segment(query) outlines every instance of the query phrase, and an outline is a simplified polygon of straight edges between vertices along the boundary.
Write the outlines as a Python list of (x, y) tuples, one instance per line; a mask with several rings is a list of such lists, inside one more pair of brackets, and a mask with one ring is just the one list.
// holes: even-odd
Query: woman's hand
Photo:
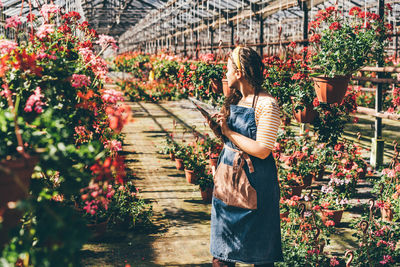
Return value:
[[(221, 129), (218, 124), (214, 121), (213, 121), (206, 117), (206, 120), (209, 126), (214, 133), (217, 137), (223, 137), (221, 136), (222, 132), (221, 134)], [(215, 119), (217, 117), (219, 113), (214, 113), (211, 117)]]
[(226, 120), (226, 118), (224, 114), (222, 113), (216, 113), (218, 114), (214, 114), (216, 118), (216, 119), (219, 124), (221, 128), (221, 131), (223, 135), (228, 136), (229, 132), (231, 131)]

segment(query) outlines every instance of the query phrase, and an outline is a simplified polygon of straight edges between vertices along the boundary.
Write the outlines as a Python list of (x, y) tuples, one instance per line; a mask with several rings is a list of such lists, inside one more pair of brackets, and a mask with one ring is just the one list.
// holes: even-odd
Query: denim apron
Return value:
[[(267, 158), (262, 159), (249, 155), (254, 170), (249, 171), (248, 163), (243, 163), (243, 168), (251, 185), (256, 190), (257, 205), (256, 209), (247, 209), (228, 205), (214, 195), (212, 201), (210, 247), (210, 251), (213, 256), (218, 259), (230, 262), (241, 262), (251, 264), (262, 264), (283, 261), (281, 245), (280, 216), (279, 208), (280, 192), (277, 176), (277, 171), (274, 159), (272, 153)], [(227, 122), (230, 129), (256, 141), (257, 126), (256, 128), (254, 102), (253, 108), (249, 108), (235, 105), (230, 105), (230, 116)], [(227, 137), (224, 141), (225, 146), (220, 155), (218, 162), (217, 173), (221, 163), (232, 166), (238, 149)]]

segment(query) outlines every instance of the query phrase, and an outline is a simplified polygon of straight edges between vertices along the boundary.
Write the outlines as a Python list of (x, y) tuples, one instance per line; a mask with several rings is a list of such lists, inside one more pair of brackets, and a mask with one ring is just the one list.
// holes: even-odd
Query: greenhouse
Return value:
[(391, 0), (20, 0), (0, 0), (0, 267), (93, 266), (152, 267), (160, 266), (197, 267), (256, 267), (349, 266), (359, 267), (400, 266), (400, 1)]

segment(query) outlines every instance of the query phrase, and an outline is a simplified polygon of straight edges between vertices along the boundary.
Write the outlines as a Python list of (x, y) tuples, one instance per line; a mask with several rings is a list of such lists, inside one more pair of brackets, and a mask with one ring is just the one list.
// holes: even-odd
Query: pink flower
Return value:
[(1, 54), (5, 54), (9, 53), (16, 48), (18, 44), (15, 42), (8, 40), (4, 39), (0, 39), (0, 52)]
[(71, 83), (72, 87), (77, 88), (85, 87), (90, 85), (91, 82), (90, 77), (86, 76), (87, 75), (73, 74), (72, 77)]
[(118, 47), (116, 44), (116, 40), (112, 37), (107, 35), (101, 34), (103, 35), (99, 35), (99, 40), (96, 41), (96, 44), (98, 44), (104, 49), (109, 45), (111, 45), (115, 51), (116, 49), (117, 51)]
[(113, 89), (107, 89), (109, 90), (104, 90), (102, 95), (101, 97), (103, 101), (107, 103), (114, 104), (118, 102), (119, 101), (124, 101), (124, 98), (122, 97), (122, 93)]
[(197, 66), (193, 64), (191, 64), (189, 68), (194, 71), (195, 70), (197, 69)]
[(40, 113), (44, 112), (42, 106), (46, 104), (40, 100), (45, 96), (41, 94), (41, 90), (40, 87), (37, 87), (34, 92), (28, 99), (25, 106), (24, 111), (27, 112), (32, 112), (34, 106), (34, 108), (35, 112)]
[(123, 150), (122, 149), (122, 145), (120, 141), (116, 140), (109, 140), (104, 143), (105, 148), (107, 148), (114, 152), (119, 151)]
[(0, 96), (7, 98), (12, 94), (7, 84), (3, 84), (2, 87), (5, 90), (0, 91)]
[(12, 17), (6, 19), (6, 24), (5, 28), (7, 29), (8, 28), (12, 28), (17, 29), (19, 25), (21, 25), (22, 24), (19, 16), (16, 15)]
[(330, 261), (330, 266), (335, 266), (339, 265), (339, 262), (336, 257), (332, 257)]
[(394, 262), (393, 258), (389, 255), (385, 255), (384, 254), (383, 259), (384, 260), (380, 261), (380, 264), (384, 265), (390, 262)]
[(50, 34), (54, 32), (54, 24), (42, 24), (38, 29), (36, 33), (36, 36), (39, 38), (44, 38), (48, 36), (48, 34)]
[(59, 6), (52, 4), (46, 4), (44, 5), (43, 5), (40, 11), (41, 14), (45, 20), (45, 21), (49, 21), (49, 20), (53, 14), (57, 14), (61, 11)]
[(200, 55), (200, 59), (203, 61), (207, 63), (211, 61), (214, 61), (214, 54), (212, 53), (206, 53), (208, 54), (204, 54)]

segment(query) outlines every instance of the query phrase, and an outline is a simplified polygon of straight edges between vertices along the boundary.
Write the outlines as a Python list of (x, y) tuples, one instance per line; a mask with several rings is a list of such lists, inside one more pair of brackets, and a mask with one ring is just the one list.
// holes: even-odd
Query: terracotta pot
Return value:
[(91, 239), (95, 239), (100, 237), (104, 235), (106, 233), (107, 229), (107, 221), (104, 222), (91, 224), (87, 224), (87, 227), (91, 233)]
[(184, 168), (183, 159), (175, 158), (176, 168), (179, 170), (183, 170)]
[(301, 196), (302, 191), (304, 187), (305, 186), (300, 185), (302, 186), (287, 186), (287, 188), (290, 188), (292, 193), (289, 195), (294, 196)]
[(318, 112), (313, 109), (313, 105), (311, 104), (308, 105), (307, 104), (303, 110), (296, 110), (298, 111), (293, 110), (293, 114), (296, 120), (300, 123), (310, 123), (314, 120), (318, 113)]
[(10, 202), (16, 202), (24, 199), (28, 196), (30, 180), (32, 175), (34, 166), (36, 165), (39, 159), (38, 157), (32, 157), (28, 159), (22, 159), (4, 161), (0, 162), (0, 214), (3, 219), (0, 229), (0, 248), (9, 241), (8, 232), (19, 224), (22, 214), (17, 209), (9, 209), (8, 204)]
[(329, 220), (333, 220), (336, 226), (340, 223), (344, 210), (337, 210), (321, 209), (321, 218), (324, 223)]
[(316, 92), (318, 100), (321, 102), (330, 104), (335, 103), (341, 103), (346, 93), (350, 79), (350, 75), (346, 76), (337, 76), (333, 78), (325, 77), (321, 76), (313, 78), (314, 84), (314, 88)]
[(320, 166), (320, 169), (317, 174), (315, 180), (318, 181), (322, 180), (323, 178), (324, 173), (325, 175), (325, 168), (324, 166)]
[(213, 188), (206, 188), (204, 191), (200, 189), (201, 194), (202, 198), (202, 200), (206, 203), (210, 203), (212, 202)]
[(216, 168), (217, 168), (218, 158), (210, 158), (209, 161), (210, 168), (212, 168), (214, 166)]
[(290, 211), (287, 211), (283, 213), (280, 213), (280, 219), (284, 218), (288, 218), (289, 212)]
[(384, 221), (391, 222), (393, 219), (393, 212), (391, 208), (387, 209), (389, 208), (380, 208), (381, 214), (381, 216)]
[(311, 174), (311, 173), (307, 175), (308, 176), (303, 177), (303, 181), (304, 187), (312, 186), (311, 185), (314, 180), (315, 182), (315, 174)]
[(228, 83), (227, 79), (223, 79), (222, 81), (223, 89), (223, 93), (226, 97), (230, 95), (231, 93), (231, 89), (228, 85)]
[(212, 91), (216, 94), (221, 94), (223, 91), (223, 84), (221, 80), (211, 79), (210, 86)]
[(175, 159), (175, 157), (174, 153), (170, 152), (172, 153), (169, 153), (169, 156), (172, 161), (176, 160)]
[(187, 181), (192, 184), (196, 184), (197, 180), (197, 176), (195, 174), (193, 170), (191, 170), (185, 169), (185, 176)]

